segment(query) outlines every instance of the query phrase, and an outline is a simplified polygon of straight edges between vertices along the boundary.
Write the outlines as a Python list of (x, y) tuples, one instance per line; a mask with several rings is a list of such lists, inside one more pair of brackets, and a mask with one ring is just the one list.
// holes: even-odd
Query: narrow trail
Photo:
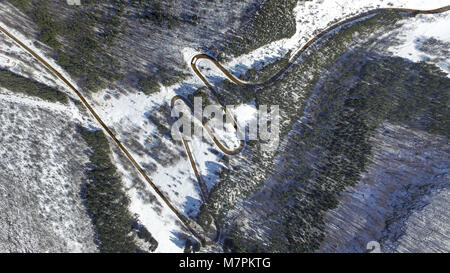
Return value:
[[(131, 154), (117, 138), (114, 134), (99, 116), (81, 93), (56, 69), (31, 49), (4, 28), (0, 26), (0, 32), (4, 34), (26, 51), (65, 84), (75, 93), (102, 128), (113, 140), (144, 179), (154, 190), (169, 208), (192, 234), (198, 240), (203, 243), (214, 243), (211, 241), (206, 241), (202, 230), (197, 224), (192, 222), (179, 212), (153, 182)], [(287, 65), (266, 81), (262, 83), (248, 83), (234, 76), (218, 62), (213, 58), (205, 54), (201, 54), (194, 56), (191, 62), (191, 66), (194, 72), (216, 97), (216, 93), (212, 85), (208, 82), (206, 78), (197, 68), (197, 61), (201, 59), (205, 59), (210, 61), (233, 82), (241, 86), (252, 86), (258, 88), (266, 86), (272, 83), (281, 77), (294, 63), (302, 53), (323, 36), (344, 24), (374, 13), (386, 11), (396, 11), (405, 12), (413, 14), (432, 14), (441, 13), (450, 10), (450, 5), (432, 10), (422, 10), (395, 8), (387, 8), (375, 9), (350, 18), (336, 24), (324, 30), (309, 41), (294, 54)], [(239, 153), (243, 149), (245, 142), (241, 141), (239, 146), (235, 149), (228, 149), (217, 140), (211, 130), (206, 124), (202, 122), (203, 126), (217, 147), (225, 154), (232, 155)], [(205, 198), (207, 193), (199, 173), (193, 156), (187, 141), (183, 138), (183, 142), (191, 164), (199, 183), (203, 185), (202, 191)], [(192, 105), (184, 98), (180, 96), (175, 96), (171, 102), (172, 108), (177, 100), (181, 100), (192, 109)], [(239, 130), (237, 124), (230, 113), (222, 106), (222, 110), (231, 118), (234, 129)]]

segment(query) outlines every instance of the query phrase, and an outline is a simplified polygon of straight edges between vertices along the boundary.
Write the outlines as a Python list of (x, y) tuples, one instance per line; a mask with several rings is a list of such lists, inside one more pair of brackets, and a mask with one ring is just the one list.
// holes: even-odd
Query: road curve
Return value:
[[(343, 20), (321, 31), (293, 54), (286, 65), (264, 82), (251, 83), (240, 79), (231, 73), (214, 58), (206, 54), (196, 54), (191, 60), (191, 68), (197, 76), (211, 92), (222, 107), (226, 115), (232, 116), (226, 109), (217, 98), (217, 94), (213, 86), (200, 71), (197, 66), (197, 62), (202, 59), (212, 62), (229, 80), (240, 86), (248, 86), (257, 89), (262, 88), (271, 84), (280, 78), (296, 61), (302, 54), (321, 38), (341, 26), (367, 16), (378, 13), (392, 11), (404, 12), (412, 14), (433, 14), (442, 13), (450, 10), (450, 5), (431, 10), (424, 10), (401, 8), (379, 8), (371, 10)], [(202, 190), (202, 194), (204, 198), (207, 196), (207, 191), (203, 181), (197, 169), (195, 161), (187, 141), (183, 138), (183, 143), (195, 175)], [(202, 124), (204, 128), (205, 128), (211, 138), (219, 149), (224, 153), (230, 155), (234, 155), (238, 153), (243, 149), (245, 142), (242, 140), (239, 147), (234, 150), (228, 150), (218, 141), (203, 121)], [(193, 114), (193, 108), (191, 103), (183, 97), (177, 95), (172, 98), (171, 105), (172, 109), (173, 109), (177, 100), (182, 100), (190, 109)], [(235, 129), (238, 130), (237, 124), (232, 118), (233, 124)]]
[[(94, 117), (103, 129), (113, 140), (129, 160), (142, 176), (146, 182), (150, 185), (166, 204), (169, 208), (193, 235), (197, 239), (201, 242), (205, 242), (205, 238), (200, 234), (204, 232), (196, 230), (189, 222), (171, 203), (153, 182), (133, 157), (98, 115), (80, 92), (56, 69), (31, 49), (4, 28), (0, 26), (0, 32), (7, 36), (37, 60), (72, 90), (76, 94), (83, 104)], [(338, 23), (321, 32), (313, 38), (294, 54), (287, 65), (264, 83), (248, 83), (234, 76), (213, 58), (205, 54), (201, 54), (194, 56), (191, 62), (191, 66), (194, 72), (211, 91), (214, 95), (216, 94), (212, 86), (198, 69), (196, 65), (199, 59), (206, 59), (214, 63), (218, 69), (222, 71), (231, 81), (241, 86), (247, 85), (257, 87), (264, 86), (276, 80), (284, 74), (300, 55), (316, 41), (329, 32), (344, 24), (364, 16), (383, 11), (399, 11), (414, 14), (432, 14), (441, 13), (450, 10), (450, 5), (432, 10), (419, 10), (413, 9), (391, 8), (377, 9), (366, 12)], [(243, 149), (244, 141), (241, 141), (240, 146), (234, 150), (229, 150), (222, 145), (214, 136), (209, 128), (202, 122), (204, 127), (218, 148), (223, 152), (230, 155), (239, 153)], [(195, 162), (187, 142), (183, 140), (188, 155), (197, 178), (200, 182), (198, 171), (195, 166)], [(225, 107), (223, 107), (224, 112), (231, 117), (235, 130), (239, 129), (231, 114), (227, 112)], [(179, 96), (175, 96), (172, 100), (172, 106), (174, 106), (175, 101), (180, 99), (187, 104), (187, 100)]]
[[(205, 201), (207, 194), (207, 187), (199, 173), (193, 156), (187, 140), (181, 136), (182, 141), (185, 148), (186, 154), (187, 154), (192, 168), (199, 184), (201, 190), (202, 196), (203, 201)], [(228, 155), (234, 155), (240, 153), (243, 148), (245, 143), (244, 140), (240, 140), (239, 146), (234, 149), (229, 149), (222, 144), (215, 136), (212, 131), (210, 127), (202, 120), (201, 122), (203, 127), (214, 143), (222, 152)], [(179, 100), (183, 102), (184, 104), (188, 106), (192, 115), (194, 112), (194, 108), (190, 102), (182, 96), (177, 95), (172, 98), (171, 103), (171, 108), (174, 109), (175, 103)], [(222, 106), (223, 111), (231, 118), (232, 124), (235, 130), (239, 130), (237, 124), (230, 113)]]
[(200, 235), (201, 232), (196, 231), (191, 225), (188, 221), (171, 203), (166, 197), (152, 181), (140, 165), (136, 161), (130, 153), (116, 137), (114, 134), (98, 115), (85, 98), (66, 78), (51, 65), (41, 57), (35, 52), (27, 46), (5, 29), (0, 26), (0, 32), (6, 35), (31, 55), (42, 64), (51, 72), (58, 78), (62, 81), (77, 95), (84, 105), (94, 117), (103, 129), (114, 141), (120, 149), (126, 156), (132, 164), (138, 171), (142, 175), (146, 182), (150, 185), (166, 204), (169, 208), (186, 227), (192, 234), (195, 238), (201, 242), (204, 242), (203, 236)]
[(251, 83), (240, 79), (231, 73), (214, 58), (206, 54), (196, 54), (191, 60), (191, 68), (197, 76), (208, 88), (212, 89), (211, 92), (216, 95), (211, 84), (207, 80), (205, 76), (201, 73), (197, 67), (197, 60), (204, 59), (210, 61), (231, 81), (240, 86), (250, 86), (258, 89), (269, 85), (281, 77), (296, 61), (301, 55), (304, 52), (308, 49), (321, 38), (343, 25), (373, 14), (384, 12), (393, 11), (404, 12), (412, 14), (436, 14), (445, 12), (450, 10), (450, 5), (439, 8), (430, 10), (423, 10), (403, 8), (381, 8), (373, 9), (340, 21), (321, 31), (301, 47), (295, 51), (295, 52), (290, 58), (288, 63), (276, 73), (264, 82), (259, 82)]

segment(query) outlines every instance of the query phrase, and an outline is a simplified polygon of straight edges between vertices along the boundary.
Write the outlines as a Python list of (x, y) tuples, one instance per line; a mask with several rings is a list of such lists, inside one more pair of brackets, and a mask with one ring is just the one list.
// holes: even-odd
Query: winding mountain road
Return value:
[[(170, 209), (192, 234), (196, 238), (201, 242), (205, 242), (204, 232), (176, 209), (168, 199), (153, 182), (127, 149), (117, 138), (95, 111), (77, 88), (72, 85), (60, 72), (8, 31), (0, 26), (0, 32), (7, 36), (42, 64), (74, 92), (89, 111), (102, 128), (113, 140), (148, 184), (149, 184)], [(292, 55), (287, 65), (266, 81), (262, 83), (248, 83), (234, 76), (218, 62), (213, 58), (205, 54), (201, 54), (194, 56), (191, 62), (191, 66), (194, 72), (211, 91), (215, 96), (216, 94), (214, 89), (197, 67), (197, 60), (204, 59), (210, 61), (229, 79), (240, 86), (248, 85), (258, 88), (266, 86), (272, 83), (278, 79), (291, 67), (301, 54), (323, 36), (342, 25), (371, 14), (388, 11), (399, 11), (414, 14), (433, 14), (445, 12), (450, 10), (450, 5), (432, 10), (423, 10), (396, 8), (385, 8), (375, 9), (347, 19), (340, 22), (322, 31), (309, 41)], [(231, 155), (239, 153), (244, 148), (244, 141), (241, 141), (239, 147), (232, 150), (228, 149), (217, 140), (208, 126), (202, 122), (202, 124), (215, 144), (223, 153)], [(187, 141), (183, 139), (184, 146), (194, 172), (202, 189), (202, 194), (206, 197), (207, 193), (206, 189), (199, 173), (193, 156)], [(170, 103), (173, 108), (176, 101), (181, 100), (192, 109), (192, 105), (184, 98), (180, 96), (175, 96)], [(232, 117), (222, 105), (224, 112), (231, 117), (234, 129), (240, 130)]]
[(107, 125), (103, 121), (81, 93), (66, 78), (44, 59), (5, 29), (0, 26), (0, 32), (6, 35), (41, 63), (46, 68), (67, 85), (78, 97), (107, 134), (112, 138), (119, 148), (126, 156), (132, 164), (145, 180), (163, 200), (169, 208), (185, 226), (193, 235), (196, 238), (201, 242), (203, 241), (203, 236), (199, 235), (199, 233), (189, 222), (171, 203), (168, 199), (153, 182), (143, 169), (137, 162), (131, 154), (117, 138)]
[[(353, 22), (367, 16), (383, 12), (393, 11), (404, 12), (412, 14), (433, 14), (442, 13), (450, 10), (450, 5), (441, 8), (430, 10), (422, 10), (402, 8), (380, 8), (371, 10), (343, 20), (321, 31), (293, 54), (286, 65), (264, 82), (259, 82), (251, 83), (240, 79), (231, 73), (214, 58), (206, 54), (196, 54), (191, 60), (191, 68), (197, 76), (215, 97), (217, 102), (222, 105), (223, 112), (231, 118), (234, 128), (238, 131), (239, 129), (236, 122), (232, 116), (217, 98), (217, 93), (212, 85), (201, 72), (197, 66), (199, 60), (206, 60), (212, 63), (231, 81), (240, 86), (248, 86), (257, 89), (263, 88), (273, 83), (282, 77), (303, 53), (323, 37), (342, 26)], [(206, 187), (199, 173), (193, 156), (187, 140), (183, 139), (183, 143), (191, 165), (196, 176), (204, 197), (207, 197)], [(212, 133), (211, 129), (203, 121), (202, 124), (215, 144), (224, 154), (233, 155), (238, 154), (243, 148), (245, 143), (242, 139), (238, 149), (230, 150), (220, 143)], [(178, 95), (173, 97), (171, 104), (172, 109), (174, 107), (177, 100), (181, 100), (190, 108), (192, 113), (194, 112), (192, 105), (188, 100)]]

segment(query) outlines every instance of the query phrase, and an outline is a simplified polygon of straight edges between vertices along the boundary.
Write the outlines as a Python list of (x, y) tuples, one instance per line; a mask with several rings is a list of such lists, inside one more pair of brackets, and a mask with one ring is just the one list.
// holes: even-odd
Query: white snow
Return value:
[[(325, 29), (332, 22), (345, 19), (349, 17), (374, 8), (385, 7), (432, 9), (446, 5), (450, 5), (450, 0), (440, 1), (399, 0), (390, 5), (391, 1), (375, 0), (362, 1), (358, 0), (328, 1), (314, 0), (304, 2), (300, 0), (295, 10), (297, 26), (295, 36), (274, 42), (257, 49), (252, 52), (233, 59), (227, 63), (223, 64), (231, 73), (238, 76), (262, 61), (273, 61), (281, 57), (289, 51), (293, 52), (313, 37), (317, 30)], [(182, 83), (162, 88), (161, 92), (148, 96), (141, 93), (134, 93), (127, 95), (122, 95), (117, 99), (113, 97), (107, 101), (99, 97), (93, 99), (101, 116), (105, 118), (107, 124), (116, 125), (123, 129), (130, 129), (136, 126), (142, 127), (146, 120), (144, 113), (165, 102), (170, 104), (172, 97), (177, 94), (188, 95), (204, 84), (194, 75)], [(153, 160), (149, 154), (142, 158), (137, 155), (132, 154), (143, 162), (152, 162), (157, 164), (158, 170), (150, 175), (153, 181), (164, 191), (179, 210), (185, 212), (191, 209), (200, 202), (200, 190), (196, 184), (197, 182), (187, 159), (169, 167), (163, 167)], [(211, 143), (210, 139), (206, 136), (204, 142), (195, 136), (189, 143), (200, 172), (205, 178), (209, 190), (215, 183), (217, 178), (212, 174), (217, 167), (212, 164), (218, 161), (218, 157), (209, 151), (209, 148), (215, 148)], [(172, 226), (164, 225), (162, 229), (155, 227), (154, 210), (144, 208), (137, 196), (132, 197), (132, 211), (140, 214), (142, 219), (147, 219), (144, 223), (161, 244), (173, 235), (167, 231), (172, 230)], [(241, 128), (245, 124), (256, 117), (256, 109), (253, 104), (249, 103), (237, 107), (234, 112), (237, 121)], [(213, 83), (224, 79), (224, 75), (210, 62), (202, 59), (198, 63), (199, 68), (209, 81)], [(192, 48), (184, 48), (182, 52), (186, 64), (190, 67), (192, 57), (197, 54), (204, 53)], [(156, 127), (149, 125), (143, 127), (146, 135), (150, 135)], [(218, 139), (227, 143), (233, 143), (231, 135)], [(178, 181), (179, 187), (175, 190), (179, 193), (174, 195), (173, 181)], [(172, 243), (172, 247), (166, 246), (171, 252), (180, 249)], [(165, 251), (160, 246), (157, 251)]]
[[(360, 13), (376, 8), (405, 8), (429, 10), (442, 7), (450, 4), (450, 0), (398, 0), (394, 1), (378, 0), (315, 0), (311, 1), (299, 1), (294, 11), (297, 25), (296, 32), (292, 37), (273, 42), (246, 54), (233, 59), (224, 65), (226, 67), (236, 75), (240, 75), (261, 61), (274, 60), (281, 58), (287, 52), (291, 49), (291, 54), (311, 39), (318, 30), (323, 30), (332, 22), (339, 21)], [(184, 49), (183, 52), (186, 60), (190, 62), (190, 58), (199, 53), (192, 49)], [(447, 32), (445, 26), (440, 25), (441, 32)]]
[(85, 208), (79, 195), (85, 176), (83, 170), (89, 159), (85, 152), (88, 148), (86, 144), (77, 140), (75, 123), (64, 105), (48, 103), (23, 96), (18, 96), (0, 87), (0, 143), (1, 165), (0, 172), (0, 205), (1, 209), (0, 234), (0, 252), (89, 252), (96, 251), (94, 240), (95, 234)]
[[(32, 41), (25, 36), (21, 33), (13, 29), (8, 28), (4, 23), (0, 21), (0, 26), (6, 30), (21, 41), (28, 47), (35, 52), (40, 56), (48, 63), (57, 70), (74, 86), (80, 91), (82, 91), (66, 72), (51, 58), (46, 57), (46, 54), (42, 50), (35, 47)], [(48, 70), (41, 65), (40, 73), (38, 73), (34, 79), (39, 80), (44, 80), (44, 78), (55, 78)], [(32, 62), (36, 62), (36, 60), (29, 54), (24, 51), (21, 47), (14, 43), (14, 47), (8, 47), (7, 51), (13, 50), (17, 50), (21, 51), (23, 55), (27, 55), (28, 60)], [(66, 90), (73, 96), (73, 93), (62, 81), (58, 80), (55, 83)], [(13, 42), (2, 33), (1, 36), (6, 38), (9, 42)], [(7, 7), (0, 4), (0, 9), (7, 9)], [(12, 63), (13, 67), (17, 66), (17, 63)], [(54, 83), (49, 85), (54, 87)], [(46, 72), (41, 71), (46, 69)]]
[[(321, 0), (305, 1), (299, 1), (295, 11), (297, 26), (295, 36), (274, 42), (257, 49), (252, 52), (233, 59), (224, 66), (237, 76), (264, 60), (272, 61), (281, 57), (289, 51), (293, 52), (313, 37), (316, 31), (326, 28), (331, 22), (344, 19), (376, 7), (399, 7), (429, 9), (450, 5), (450, 0), (402, 0), (394, 1), (372, 0), (332, 0), (326, 1)], [(143, 114), (165, 103), (170, 104), (171, 98), (177, 94), (189, 94), (203, 85), (197, 77), (193, 76), (182, 83), (167, 87), (162, 87), (160, 92), (150, 96), (134, 92), (105, 100), (104, 93), (113, 94), (111, 90), (92, 95), (92, 104), (104, 122), (113, 128), (118, 128), (118, 138), (122, 140), (123, 133), (130, 131), (134, 128), (142, 128), (140, 139), (144, 139), (152, 134), (156, 128), (153, 124), (148, 124), (148, 119)], [(189, 214), (189, 210), (197, 211), (200, 203), (200, 194), (196, 179), (187, 160), (182, 160), (174, 165), (167, 167), (158, 164), (151, 155), (138, 156), (134, 151), (133, 155), (140, 163), (153, 163), (157, 165), (157, 171), (149, 174), (152, 179), (181, 212)], [(163, 206), (159, 208), (152, 204), (148, 204), (143, 201), (136, 189), (132, 188), (128, 191), (131, 200), (130, 210), (139, 215), (142, 222), (156, 239), (159, 243), (157, 252), (181, 252), (183, 247), (177, 234), (181, 233), (181, 229), (175, 216), (158, 196), (157, 198)], [(214, 172), (218, 167), (214, 163), (218, 162), (219, 156), (212, 153), (209, 149), (214, 147), (208, 137), (203, 141), (195, 137), (190, 144), (201, 174), (208, 178), (206, 180), (209, 190), (217, 180)], [(416, 29), (408, 29), (406, 44), (411, 43), (409, 33), (414, 36), (428, 34), (449, 40), (448, 28), (442, 28), (442, 21), (437, 28), (434, 22)], [(234, 111), (240, 124), (246, 121), (256, 118), (256, 110), (253, 104), (249, 103), (240, 106)], [(37, 73), (33, 73), (33, 78), (52, 86), (59, 85), (62, 89), (67, 87), (60, 82), (47, 80), (52, 77), (44, 70), (40, 69)], [(211, 81), (222, 79), (223, 75), (207, 62), (202, 61), (203, 70)], [(4, 56), (0, 54), (0, 64), (17, 73), (22, 73), (19, 68), (21, 64), (18, 60), (10, 61)], [(7, 29), (14, 35), (23, 41), (41, 56), (45, 57), (44, 53), (33, 46), (32, 42), (23, 35), (13, 30)], [(185, 48), (182, 52), (185, 61), (190, 66), (191, 58), (196, 54), (202, 53), (190, 48)], [(396, 51), (400, 56), (416, 56), (409, 45)], [(119, 164), (118, 169), (124, 176), (125, 184), (129, 186), (133, 177)], [(56, 67), (67, 79), (71, 79), (51, 58), (45, 58), (51, 65)], [(14, 46), (6, 48), (1, 44), (0, 52), (21, 50)], [(146, 184), (147, 191), (157, 197), (157, 194)], [(0, 99), (9, 99), (1, 94)], [(7, 28), (4, 24), (0, 22), (1, 27)], [(22, 99), (26, 103), (32, 102)]]
[(449, 26), (450, 18), (450, 11), (442, 14), (438, 14), (431, 17), (426, 15), (419, 15), (412, 19), (407, 19), (408, 23), (403, 25), (399, 31), (399, 35), (397, 38), (401, 40), (401, 44), (390, 47), (389, 50), (394, 55), (408, 59), (414, 62), (425, 61), (432, 61), (437, 58), (442, 58), (442, 60), (438, 60), (436, 64), (445, 72), (449, 75), (450, 71), (450, 56), (436, 56), (433, 54), (423, 52), (418, 49), (418, 44), (428, 39), (432, 38), (450, 44), (450, 30)]

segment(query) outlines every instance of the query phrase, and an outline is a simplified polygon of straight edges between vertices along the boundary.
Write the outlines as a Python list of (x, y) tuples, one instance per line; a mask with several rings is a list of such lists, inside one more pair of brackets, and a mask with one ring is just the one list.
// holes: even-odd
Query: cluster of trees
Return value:
[(68, 103), (68, 96), (64, 93), (34, 80), (26, 78), (2, 68), (0, 68), (0, 86), (5, 88), (13, 92), (17, 92), (32, 96), (34, 96), (50, 102)]
[(79, 130), (83, 138), (91, 149), (90, 162), (90, 168), (87, 173), (88, 180), (83, 187), (82, 194), (89, 215), (96, 230), (96, 241), (101, 252), (142, 252), (136, 243), (135, 236), (142, 239), (151, 244), (149, 251), (153, 251), (157, 247), (157, 242), (145, 228), (129, 212), (128, 207), (130, 202), (122, 187), (122, 183), (114, 165), (111, 161), (110, 156), (110, 149), (108, 141), (102, 130), (92, 131), (80, 126)]
[(228, 54), (230, 54), (238, 56), (249, 52), (264, 45), (277, 40), (290, 37), (295, 34), (296, 28), (295, 17), (293, 11), (298, 1), (299, 0), (268, 0), (258, 5), (250, 7), (246, 14), (250, 17), (241, 30), (244, 32), (238, 37), (229, 41), (225, 48)]
[(170, 29), (171, 29), (178, 25), (180, 22), (179, 18), (164, 10), (159, 2), (151, 1), (150, 5), (147, 5), (145, 9), (143, 9), (143, 12), (141, 16), (144, 20), (148, 20), (160, 26), (168, 25), (166, 26)]
[(195, 253), (199, 251), (200, 251), (200, 247), (201, 247), (199, 242), (195, 241), (191, 241), (190, 239), (187, 239), (185, 244), (184, 253)]
[[(186, 18), (180, 18), (167, 12), (171, 6), (170, 2), (164, 6), (159, 2), (154, 0), (146, 1), (136, 1), (128, 2), (124, 0), (113, 0), (108, 7), (104, 7), (104, 1), (96, 0), (85, 0), (81, 6), (74, 7), (69, 10), (70, 16), (59, 16), (54, 14), (53, 9), (56, 2), (25, 0), (10, 0), (10, 2), (34, 20), (39, 29), (39, 40), (45, 44), (55, 49), (56, 60), (69, 74), (79, 79), (81, 84), (89, 91), (94, 92), (105, 88), (108, 82), (113, 82), (122, 79), (124, 75), (121, 71), (121, 64), (109, 51), (120, 33), (125, 31), (126, 25), (124, 14), (131, 9), (124, 9), (128, 6), (143, 14), (136, 15), (160, 25), (167, 24), (170, 28), (182, 22), (197, 24), (200, 19), (197, 15)], [(139, 81), (139, 85), (144, 93), (149, 94), (159, 91), (158, 81), (165, 85), (171, 85), (183, 80), (186, 76), (183, 72), (170, 68), (160, 68), (156, 75), (145, 77)]]
[[(167, 26), (170, 30), (184, 23), (188, 23), (194, 25), (199, 25), (201, 18), (198, 14), (188, 15), (189, 14), (174, 15), (170, 10), (172, 7), (172, 1), (166, 1), (164, 4), (156, 0), (152, 0), (142, 1), (143, 0), (135, 2), (134, 6), (140, 11), (138, 15), (140, 19), (152, 22), (160, 26)], [(193, 5), (197, 4), (194, 0)]]
[(181, 71), (175, 69), (171, 67), (163, 67), (158, 70), (158, 76), (160, 80), (163, 85), (168, 86), (175, 84), (183, 80), (187, 77), (187, 75)]
[(57, 39), (58, 34), (62, 29), (61, 25), (55, 22), (51, 18), (51, 14), (45, 2), (40, 1), (37, 5), (36, 12), (34, 18), (40, 30), (39, 39), (44, 43), (56, 49), (60, 48), (61, 44)]
[(366, 54), (353, 53), (347, 56), (333, 73), (324, 79), (320, 87), (320, 93), (311, 102), (314, 106), (309, 114), (309, 118), (290, 136), (288, 147), (289, 153), (280, 168), (276, 170), (281, 180), (271, 181), (277, 186), (271, 189), (271, 197), (274, 209), (268, 215), (266, 224), (270, 228), (268, 244), (264, 245), (250, 238), (236, 226), (227, 243), (228, 250), (236, 251), (259, 251), (308, 252), (317, 249), (324, 236), (323, 212), (337, 207), (337, 198), (344, 188), (356, 185), (371, 159), (372, 147), (370, 139), (375, 133), (380, 123), (386, 120), (393, 123), (406, 124), (410, 127), (448, 136), (450, 114), (447, 106), (450, 96), (450, 80), (435, 66), (423, 63), (411, 63), (401, 58), (367, 58)]
[[(371, 44), (375, 38), (374, 33), (384, 33), (395, 26), (397, 21), (404, 18), (404, 14), (393, 12), (385, 12), (362, 21), (345, 27), (335, 34), (325, 37), (310, 50), (303, 54), (301, 65), (294, 65), (283, 77), (266, 88), (260, 89), (252, 95), (257, 105), (263, 104), (268, 105), (279, 105), (282, 118), (281, 122), (280, 135), (282, 139), (293, 130), (293, 126), (300, 118), (310, 116), (306, 111), (309, 107), (317, 108), (317, 101), (312, 99), (316, 96), (317, 83), (330, 70), (330, 66), (336, 63), (341, 55), (348, 51), (350, 45), (359, 44)], [(222, 163), (228, 168), (221, 170), (220, 181), (212, 189), (206, 201), (207, 205), (203, 206), (198, 217), (198, 222), (207, 230), (210, 224), (209, 218), (213, 217), (220, 225), (224, 223), (223, 219), (234, 206), (234, 201), (223, 197), (232, 194), (238, 200), (247, 198), (264, 186), (264, 179), (259, 179), (254, 175), (255, 171), (259, 177), (264, 177), (274, 171), (270, 161), (274, 158), (269, 158), (260, 151), (258, 143), (254, 145), (249, 141), (246, 151), (246, 159), (250, 162), (245, 164), (239, 163), (239, 167), (232, 161)], [(246, 245), (256, 250), (260, 241), (252, 243), (249, 239), (252, 235), (241, 233), (236, 227), (236, 232), (230, 232), (229, 249), (236, 251), (244, 251)], [(273, 75), (271, 65), (265, 65), (261, 71), (249, 71), (247, 78), (258, 78), (263, 79)], [(291, 143), (301, 143), (288, 153), (295, 158), (308, 153), (307, 146), (301, 144), (303, 139), (296, 139)], [(303, 164), (299, 161), (291, 169), (308, 177), (311, 170), (302, 168), (310, 164)], [(231, 99), (235, 97), (234, 101), (245, 100), (239, 87), (229, 86), (232, 93)], [(294, 172), (286, 171), (279, 175), (294, 180)], [(268, 241), (283, 242), (280, 240), (267, 238), (264, 243)], [(313, 245), (313, 238), (319, 238), (309, 236), (309, 245)], [(333, 200), (329, 196), (321, 199), (329, 199), (328, 203), (332, 204)], [(326, 138), (314, 136), (309, 138), (320, 140)], [(319, 130), (318, 136), (328, 133)], [(330, 107), (338, 104), (334, 103), (327, 106)], [(303, 243), (296, 242), (307, 246), (307, 242)], [(324, 113), (321, 115), (326, 116), (331, 114)], [(278, 219), (276, 214), (272, 219)], [(276, 62), (272, 66), (279, 66)], [(283, 232), (278, 235), (284, 237)], [(232, 247), (233, 244), (241, 247)], [(278, 63), (282, 65), (283, 59)], [(307, 179), (304, 184), (309, 184)], [(360, 33), (356, 37), (354, 33)]]
[(244, 78), (246, 81), (255, 82), (263, 82), (267, 80), (272, 76), (276, 74), (280, 70), (288, 65), (291, 52), (292, 51), (288, 51), (283, 57), (271, 63), (263, 64), (263, 69), (258, 69), (254, 67), (246, 72)]
[[(136, 233), (136, 234), (138, 238), (143, 240), (149, 247), (148, 246), (148, 251), (153, 252), (155, 251), (158, 245), (158, 243), (156, 240), (147, 229), (144, 225), (141, 224), (137, 215), (135, 215), (133, 220), (132, 223), (132, 227)], [(145, 252), (140, 249), (138, 249), (138, 252)]]
[(159, 92), (160, 90), (160, 82), (162, 85), (169, 86), (175, 84), (183, 80), (187, 75), (182, 72), (170, 67), (168, 68), (163, 67), (159, 69), (156, 76), (146, 76), (139, 79), (138, 82), (139, 87), (142, 91), (144, 93), (148, 95)]
[(159, 92), (160, 90), (160, 86), (158, 81), (156, 77), (152, 76), (150, 76), (143, 78), (139, 79), (138, 84), (144, 94), (148, 95)]
[(30, 7), (30, 5), (33, 0), (9, 0), (12, 4), (22, 11), (25, 12), (27, 12)]
[[(121, 16), (124, 10), (125, 0), (114, 0), (113, 4), (116, 8), (105, 10), (97, 5), (100, 1), (85, 1), (84, 5), (71, 9), (74, 14), (65, 18), (58, 18), (50, 8), (51, 3), (46, 1), (18, 0), (10, 0), (11, 3), (28, 15), (35, 21), (39, 29), (39, 40), (49, 46), (56, 50), (56, 58), (59, 64), (68, 72), (72, 75), (82, 80), (85, 84), (88, 90), (94, 92), (105, 87), (107, 81), (113, 81), (121, 79), (120, 68), (120, 64), (108, 52), (109, 45), (112, 45), (121, 30)], [(103, 31), (100, 32), (94, 31), (94, 26)]]
[[(120, 73), (121, 67), (119, 62), (110, 54), (109, 49), (114, 42), (121, 31), (121, 16), (124, 10), (118, 7), (125, 5), (123, 0), (117, 0), (113, 3), (116, 8), (106, 11), (99, 6), (92, 4), (86, 7), (86, 11), (80, 10), (76, 10), (74, 15), (69, 18), (69, 22), (62, 23), (64, 27), (60, 34), (71, 47), (57, 52), (57, 61), (62, 67), (72, 75), (79, 78), (83, 81), (89, 91), (94, 92), (104, 88), (108, 82), (119, 80), (124, 76)], [(94, 27), (101, 29), (101, 32), (94, 31)]]

